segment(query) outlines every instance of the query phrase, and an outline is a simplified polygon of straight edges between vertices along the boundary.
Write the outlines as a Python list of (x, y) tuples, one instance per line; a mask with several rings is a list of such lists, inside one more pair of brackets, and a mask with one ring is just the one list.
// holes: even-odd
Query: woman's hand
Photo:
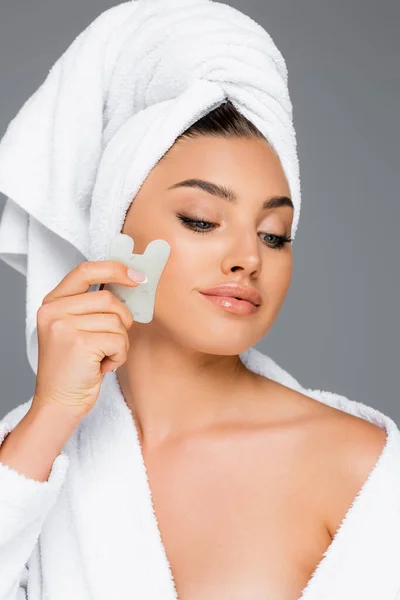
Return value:
[(37, 313), (38, 347), (38, 369), (33, 403), (38, 406), (48, 402), (72, 411), (73, 416), (85, 416), (91, 409), (98, 398), (104, 373), (108, 372), (123, 364), (126, 360), (129, 347), (128, 331), (135, 319), (127, 307), (109, 291), (103, 290), (88, 292), (90, 286), (101, 281), (106, 283), (110, 282), (134, 287), (140, 284), (131, 280), (127, 274), (127, 268), (122, 262), (109, 260), (107, 261), (82, 262), (68, 273), (63, 279), (44, 299)]

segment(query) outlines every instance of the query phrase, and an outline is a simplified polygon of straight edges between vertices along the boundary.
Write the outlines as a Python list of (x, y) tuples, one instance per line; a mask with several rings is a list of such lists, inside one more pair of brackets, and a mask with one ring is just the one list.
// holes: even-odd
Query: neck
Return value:
[(226, 356), (207, 354), (180, 346), (158, 335), (155, 339), (151, 339), (150, 328), (143, 336), (143, 329), (135, 328), (135, 332), (131, 334), (134, 325), (129, 331), (130, 344), (127, 360), (116, 372), (123, 396), (132, 413), (142, 445), (150, 449), (170, 440), (194, 434), (224, 422), (237, 411), (241, 400), (259, 377), (247, 369), (241, 361), (238, 355)]

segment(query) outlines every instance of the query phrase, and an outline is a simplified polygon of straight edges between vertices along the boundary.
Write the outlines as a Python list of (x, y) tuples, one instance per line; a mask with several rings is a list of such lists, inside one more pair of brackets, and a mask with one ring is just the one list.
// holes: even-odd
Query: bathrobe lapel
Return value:
[[(150, 488), (138, 436), (130, 410), (125, 402), (115, 374), (105, 374), (99, 399), (93, 409), (81, 423), (74, 448), (71, 437), (70, 453), (76, 464), (71, 471), (71, 498), (83, 568), (93, 597), (97, 600), (108, 600), (112, 598), (131, 598), (135, 600), (178, 600), (171, 570), (162, 541), (153, 507)], [(253, 348), (242, 355), (245, 363), (251, 370), (273, 378), (290, 387), (296, 388), (316, 399), (376, 423), (385, 428), (388, 434), (385, 448), (348, 512), (332, 542), (301, 595), (301, 600), (396, 600), (400, 587), (400, 434), (393, 420), (376, 410), (338, 395), (316, 390), (304, 390), (295, 380), (268, 357)]]

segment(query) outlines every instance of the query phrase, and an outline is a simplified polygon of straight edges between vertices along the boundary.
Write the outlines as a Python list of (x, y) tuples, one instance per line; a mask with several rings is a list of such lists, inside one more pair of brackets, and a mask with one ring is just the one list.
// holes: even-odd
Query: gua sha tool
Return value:
[(152, 320), (154, 312), (155, 296), (159, 280), (170, 254), (170, 246), (167, 241), (160, 239), (151, 241), (147, 246), (143, 254), (133, 254), (134, 242), (133, 238), (125, 234), (120, 233), (111, 241), (107, 260), (117, 260), (125, 265), (146, 275), (147, 280), (132, 288), (123, 285), (112, 283), (106, 283), (102, 289), (106, 289), (110, 291), (126, 305), (132, 313), (136, 322), (147, 323)]

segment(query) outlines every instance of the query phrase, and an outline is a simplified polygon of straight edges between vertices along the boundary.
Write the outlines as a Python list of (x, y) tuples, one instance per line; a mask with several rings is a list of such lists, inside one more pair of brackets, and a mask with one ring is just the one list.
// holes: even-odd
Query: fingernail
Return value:
[(116, 367), (114, 370), (111, 371), (114, 372), (118, 369)]
[(143, 283), (147, 281), (147, 279), (146, 275), (137, 272), (132, 269), (129, 268), (127, 272), (128, 277), (135, 282), (139, 283)]

